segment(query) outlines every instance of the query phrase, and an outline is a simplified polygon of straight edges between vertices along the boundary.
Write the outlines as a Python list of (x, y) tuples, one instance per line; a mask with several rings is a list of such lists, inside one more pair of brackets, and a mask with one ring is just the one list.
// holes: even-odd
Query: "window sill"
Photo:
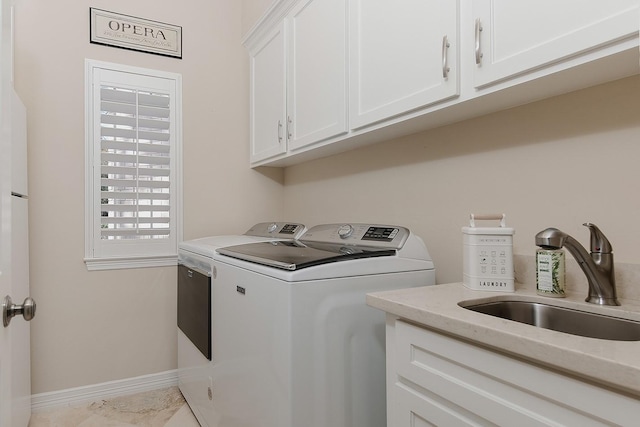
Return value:
[(106, 258), (85, 258), (84, 261), (89, 271), (90, 271), (124, 269), (176, 266), (178, 258), (177, 255), (168, 255), (166, 256), (140, 257)]

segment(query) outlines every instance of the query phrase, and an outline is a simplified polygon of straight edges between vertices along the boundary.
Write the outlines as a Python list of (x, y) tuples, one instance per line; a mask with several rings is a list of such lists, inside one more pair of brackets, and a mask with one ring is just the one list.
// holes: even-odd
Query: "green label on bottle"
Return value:
[(536, 263), (537, 267), (536, 272), (537, 289), (538, 293), (543, 295), (560, 297), (565, 296), (565, 264), (564, 251), (560, 250), (538, 250), (536, 254)]

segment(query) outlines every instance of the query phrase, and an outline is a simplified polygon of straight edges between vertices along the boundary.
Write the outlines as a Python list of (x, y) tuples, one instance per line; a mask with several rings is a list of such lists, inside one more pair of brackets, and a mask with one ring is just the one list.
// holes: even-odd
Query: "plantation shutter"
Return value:
[(170, 233), (170, 157), (171, 153), (170, 138), (170, 94), (106, 85), (100, 85), (100, 148), (101, 224), (100, 239), (166, 239)]
[(175, 265), (177, 258), (177, 245), (182, 236), (181, 207), (182, 198), (179, 193), (181, 186), (181, 78), (179, 74), (86, 60), (87, 101), (86, 122), (87, 126), (86, 153), (87, 157), (85, 261), (89, 270)]

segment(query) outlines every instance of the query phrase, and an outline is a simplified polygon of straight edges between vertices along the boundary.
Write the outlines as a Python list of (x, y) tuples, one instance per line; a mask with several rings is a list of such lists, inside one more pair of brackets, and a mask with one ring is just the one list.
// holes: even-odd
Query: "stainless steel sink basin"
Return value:
[(525, 301), (496, 301), (492, 302), (461, 306), (466, 309), (514, 321), (570, 334), (599, 339), (627, 341), (640, 341), (640, 322), (588, 312), (554, 306), (540, 303)]

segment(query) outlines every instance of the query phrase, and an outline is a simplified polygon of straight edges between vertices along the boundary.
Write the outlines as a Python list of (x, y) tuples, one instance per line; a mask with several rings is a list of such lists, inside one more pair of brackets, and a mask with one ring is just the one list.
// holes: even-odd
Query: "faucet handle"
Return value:
[(610, 243), (606, 237), (602, 232), (595, 224), (589, 223), (584, 223), (583, 225), (589, 228), (591, 235), (590, 239), (591, 253), (598, 253), (605, 254), (612, 253), (612, 247)]

